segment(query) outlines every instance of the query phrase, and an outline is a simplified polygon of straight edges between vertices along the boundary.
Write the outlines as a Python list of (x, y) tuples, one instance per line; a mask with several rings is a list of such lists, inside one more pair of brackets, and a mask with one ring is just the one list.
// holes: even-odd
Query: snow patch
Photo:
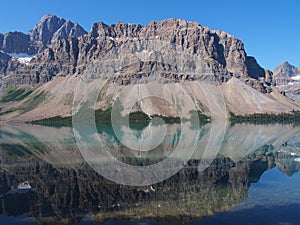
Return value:
[(292, 80), (300, 81), (300, 75), (295, 76), (291, 77)]
[(17, 59), (19, 62), (24, 64), (28, 65), (29, 63), (36, 55), (29, 55), (25, 53), (17, 53), (19, 54), (13, 53), (6, 53), (9, 55), (13, 58)]
[(19, 62), (27, 65), (28, 63), (29, 65), (29, 63), (32, 59), (32, 57), (20, 57), (22, 58), (18, 58), (18, 60)]
[(294, 161), (299, 162), (300, 162), (300, 158), (295, 158)]

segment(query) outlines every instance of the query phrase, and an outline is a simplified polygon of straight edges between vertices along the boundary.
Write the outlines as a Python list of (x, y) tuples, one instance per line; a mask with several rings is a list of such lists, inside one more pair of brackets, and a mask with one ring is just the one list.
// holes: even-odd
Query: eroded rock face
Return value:
[(29, 36), (21, 32), (9, 32), (5, 34), (4, 33), (2, 44), (0, 39), (0, 47), (3, 52), (10, 53), (14, 53), (18, 54), (19, 53), (23, 53), (32, 54), (36, 52), (36, 49), (31, 45), (30, 38)]
[(286, 62), (288, 61), (284, 62), (274, 70), (274, 76), (276, 76), (280, 74), (288, 74), (290, 76), (294, 76), (299, 75), (300, 71), (300, 69), (292, 65), (288, 62)]
[(54, 42), (58, 40), (71, 38), (80, 36), (86, 34), (86, 32), (78, 23), (74, 23), (68, 20), (62, 19), (64, 18), (59, 18), (53, 15), (46, 15), (41, 18), (41, 19), (29, 33), (29, 35), (32, 41), (40, 41), (46, 44), (49, 44)]
[(287, 85), (288, 83), (293, 81), (293, 77), (300, 75), (300, 68), (298, 68), (294, 66), (287, 62), (284, 62), (273, 71), (273, 75), (276, 85)]
[[(76, 25), (62, 19), (47, 15), (42, 19), (30, 33), (30, 38), (53, 44), (39, 53), (28, 65), (20, 66), (13, 71), (9, 70), (5, 73), (10, 74), (9, 85), (14, 85), (21, 75), (24, 83), (34, 84), (51, 80), (53, 76), (65, 76), (75, 74), (81, 74), (93, 61), (119, 57), (119, 61), (113, 68), (118, 78), (118, 83), (124, 85), (136, 83), (139, 78), (133, 71), (145, 72), (133, 57), (126, 56), (123, 52), (140, 51), (142, 55), (148, 54), (148, 59), (153, 62), (148, 63), (151, 71), (147, 71), (154, 76), (164, 77), (172, 82), (176, 82), (180, 80), (202, 79), (217, 80), (221, 82), (227, 81), (232, 76), (250, 80), (249, 84), (263, 92), (268, 92), (264, 84), (265, 71), (259, 66), (254, 58), (247, 56), (241, 41), (222, 31), (214, 31), (197, 23), (176, 19), (172, 19), (156, 22), (152, 22), (146, 26), (135, 24), (129, 24), (121, 22), (110, 26), (103, 23), (95, 23), (88, 34), (80, 36), (83, 32), (75, 29)], [(157, 63), (163, 63), (167, 66), (162, 71), (158, 71)], [(121, 70), (131, 65), (132, 71)], [(75, 37), (67, 40), (67, 37)]]
[(16, 54), (21, 53), (25, 53), (29, 55), (33, 55), (44, 49), (48, 45), (61, 39), (76, 38), (87, 33), (78, 23), (74, 23), (68, 20), (63, 19), (57, 17), (53, 15), (44, 15), (41, 19), (29, 33), (25, 34), (21, 32), (8, 32), (5, 34), (0, 34), (0, 50), (7, 53), (14, 53)]
[(273, 75), (273, 82), (277, 87), (280, 92), (287, 97), (299, 104), (300, 102), (300, 68), (298, 68), (292, 65), (287, 62), (284, 62), (274, 70)]
[(6, 70), (8, 65), (9, 60), (10, 62), (11, 57), (8, 55), (4, 53), (0, 52), (0, 77), (3, 76), (4, 76)]
[(4, 35), (0, 33), (0, 47), (2, 47), (3, 43)]

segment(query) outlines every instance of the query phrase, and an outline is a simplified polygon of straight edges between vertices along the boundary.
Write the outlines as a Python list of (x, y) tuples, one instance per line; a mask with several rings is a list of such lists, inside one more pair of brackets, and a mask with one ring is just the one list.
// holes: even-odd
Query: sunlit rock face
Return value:
[[(161, 21), (151, 22), (147, 25), (120, 23), (109, 25), (100, 22), (93, 24), (91, 31), (87, 33), (82, 30), (78, 24), (46, 14), (28, 35), (18, 35), (23, 39), (19, 43), (27, 42), (33, 50), (25, 55), (10, 54), (1, 49), (0, 56), (0, 96), (4, 94), (7, 88), (26, 84), (34, 90), (36, 95), (29, 95), (17, 108), (7, 103), (4, 110), (9, 112), (24, 108), (31, 109), (24, 112), (19, 112), (17, 116), (19, 121), (29, 121), (58, 116), (65, 117), (72, 115), (72, 105), (79, 83), (83, 80), (90, 80), (92, 86), (102, 92), (96, 105), (97, 109), (108, 109), (114, 104), (115, 98), (125, 88), (136, 89), (142, 84), (153, 84), (160, 87), (161, 93), (178, 98), (176, 104), (183, 108), (182, 102), (187, 102), (187, 98), (179, 95), (180, 89), (184, 89), (193, 101), (196, 109), (211, 117), (225, 117), (229, 115), (229, 111), (239, 115), (258, 113), (271, 113), (276, 114), (299, 109), (299, 105), (287, 98), (283, 92), (273, 91), (274, 79), (271, 71), (265, 70), (259, 66), (255, 59), (246, 54), (242, 41), (225, 32), (217, 30), (212, 30), (197, 23), (178, 19), (168, 19)], [(176, 110), (156, 100), (148, 99), (146, 106), (140, 106), (140, 110), (149, 115), (156, 114), (167, 116), (176, 116)], [(6, 113), (4, 121), (16, 119), (16, 114)], [(5, 42), (5, 35), (0, 36), (0, 44)], [(217, 111), (221, 104), (225, 106), (221, 112)], [(29, 104), (32, 99), (36, 99), (35, 104)], [(102, 80), (99, 85), (98, 80)], [(104, 86), (100, 84), (106, 82)]]
[(291, 99), (299, 104), (300, 102), (300, 68), (298, 68), (294, 66), (287, 62), (284, 62), (273, 71), (273, 79), (279, 91), (287, 97)]
[[(146, 67), (152, 68), (150, 72), (158, 66), (165, 70), (171, 65), (175, 68), (159, 75), (168, 75), (172, 81), (191, 79), (216, 79), (222, 82), (227, 80), (232, 76), (248, 79), (248, 83), (264, 92), (268, 90), (263, 86), (259, 86), (259, 79), (265, 77), (265, 72), (257, 63), (253, 57), (248, 57), (241, 41), (229, 34), (219, 30), (215, 31), (196, 23), (178, 19), (169, 19), (157, 22), (152, 22), (148, 25), (130, 24), (121, 22), (113, 25), (107, 25), (101, 22), (93, 24), (91, 31), (87, 33), (77, 24), (52, 15), (45, 15), (26, 36), (26, 43), (33, 47), (32, 51), (13, 50), (8, 52), (26, 53), (30, 54), (39, 53), (28, 65), (18, 65), (15, 70), (7, 68), (5, 74), (11, 76), (10, 81), (5, 81), (6, 85), (25, 83), (34, 84), (40, 82), (46, 82), (59, 75), (65, 76), (75, 74), (81, 74), (91, 61), (101, 58), (103, 54), (112, 53), (117, 48), (121, 50), (125, 48), (133, 51), (140, 49), (142, 54), (153, 54), (153, 60), (164, 63), (164, 58), (174, 58), (169, 65), (156, 65), (157, 62), (148, 62), (144, 65), (133, 65), (130, 73), (125, 73), (126, 78), (119, 81), (122, 85), (134, 82), (139, 77), (128, 79), (131, 73), (136, 72), (148, 73)], [(164, 44), (165, 46), (163, 58), (156, 55), (155, 50), (161, 50)], [(174, 55), (174, 48), (180, 49), (186, 53), (179, 56)], [(183, 72), (189, 72), (192, 67), (196, 74), (188, 75)], [(31, 79), (25, 78), (17, 81), (20, 73)], [(195, 56), (194, 59), (185, 59), (186, 54)], [(156, 45), (154, 49), (148, 44), (155, 41)], [(133, 64), (128, 61), (126, 66)], [(123, 57), (121, 52), (120, 61)]]

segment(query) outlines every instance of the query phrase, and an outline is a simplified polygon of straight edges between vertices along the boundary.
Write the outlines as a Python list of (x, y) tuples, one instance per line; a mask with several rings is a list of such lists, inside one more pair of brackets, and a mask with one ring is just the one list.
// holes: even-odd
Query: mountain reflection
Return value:
[[(136, 187), (117, 184), (103, 178), (91, 164), (103, 159), (97, 158), (97, 149), (90, 155), (85, 154), (77, 147), (72, 128), (65, 127), (57, 128), (32, 125), (10, 126), (0, 126), (0, 133), (0, 196), (0, 211), (2, 215), (17, 216), (26, 213), (38, 224), (72, 224), (81, 221), (87, 213), (92, 213), (92, 221), (103, 223), (108, 220), (118, 220), (122, 222), (131, 220), (150, 219), (171, 224), (185, 224), (191, 221), (200, 220), (205, 216), (212, 215), (216, 212), (227, 211), (247, 198), (250, 183), (257, 182), (265, 171), (276, 166), (283, 172), (289, 176), (300, 170), (297, 155), (300, 155), (300, 128), (289, 125), (277, 125), (261, 126), (240, 124), (224, 127), (216, 123), (203, 125), (197, 136), (196, 149), (184, 168), (165, 181), (149, 186)], [(181, 131), (180, 125), (167, 125), (167, 135), (163, 142), (151, 151), (136, 151), (122, 145), (114, 135), (110, 127), (98, 130), (98, 135), (103, 146), (108, 148), (113, 156), (124, 162), (134, 165), (146, 165), (154, 163), (171, 155), (178, 141), (178, 137)], [(26, 180), (35, 190), (24, 193), (8, 194), (10, 190)], [(134, 130), (133, 134), (140, 138), (142, 133)], [(193, 133), (191, 126), (187, 124), (187, 129)], [(123, 133), (130, 132), (124, 127)], [(153, 127), (153, 132), (160, 127)]]

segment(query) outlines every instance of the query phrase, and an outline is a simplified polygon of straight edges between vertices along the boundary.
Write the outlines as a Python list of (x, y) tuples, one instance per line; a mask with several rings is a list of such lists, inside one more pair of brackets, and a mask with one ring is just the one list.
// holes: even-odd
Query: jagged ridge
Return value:
[[(42, 19), (29, 34), (32, 40), (41, 40), (47, 44), (52, 43), (52, 45), (47, 47), (42, 51), (27, 65), (22, 65), (18, 62), (12, 62), (5, 71), (4, 75), (10, 75), (10, 78), (4, 81), (4, 86), (16, 85), (24, 83), (30, 84), (34, 84), (51, 80), (53, 76), (62, 75), (81, 74), (85, 69), (93, 60), (98, 59), (106, 52), (115, 47), (122, 48), (124, 43), (145, 41), (139, 47), (147, 48), (146, 40), (156, 40), (172, 44), (180, 47), (190, 54), (197, 56), (198, 61), (188, 62), (200, 70), (208, 71), (210, 75), (221, 81), (225, 81), (229, 79), (233, 76), (243, 79), (250, 85), (263, 92), (268, 92), (271, 90), (260, 84), (265, 80), (265, 71), (259, 66), (254, 58), (247, 56), (242, 42), (231, 35), (221, 31), (214, 31), (197, 23), (178, 19), (170, 19), (158, 22), (152, 22), (148, 25), (144, 26), (137, 24), (129, 24), (121, 22), (110, 26), (101, 22), (93, 24), (91, 31), (87, 35), (80, 36), (85, 32), (76, 30), (77, 25), (54, 16), (45, 15)], [(200, 78), (204, 74), (198, 73), (196, 79)], [(184, 58), (178, 58), (177, 61), (184, 61)], [(128, 84), (128, 80), (119, 82)], [(134, 48), (135, 42), (133, 45), (128, 47)]]

